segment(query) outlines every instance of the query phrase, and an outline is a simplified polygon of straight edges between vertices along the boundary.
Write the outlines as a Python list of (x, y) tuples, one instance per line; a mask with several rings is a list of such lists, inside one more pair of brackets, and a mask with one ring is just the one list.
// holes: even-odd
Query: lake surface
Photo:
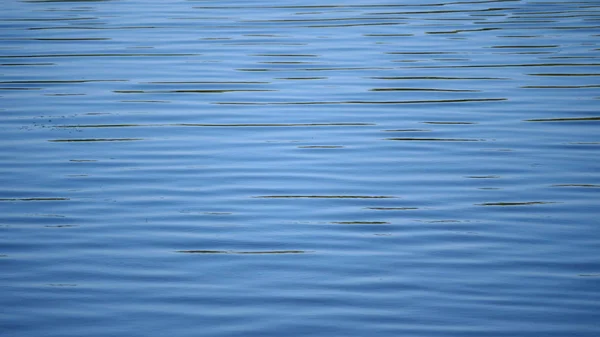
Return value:
[(0, 335), (9, 337), (294, 336), (560, 336), (593, 337), (600, 336), (600, 1), (501, 1), (385, 0), (295, 1), (5, 0), (0, 5)]

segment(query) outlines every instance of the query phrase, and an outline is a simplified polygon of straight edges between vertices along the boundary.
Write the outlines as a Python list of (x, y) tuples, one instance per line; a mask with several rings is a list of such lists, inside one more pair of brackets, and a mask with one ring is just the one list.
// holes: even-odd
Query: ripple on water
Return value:
[(600, 335), (598, 198), (600, 161), (596, 160), (599, 141), (598, 4), (594, 1), (404, 1), (400, 2), (230, 1), (9, 0), (0, 2), (0, 95), (3, 103), (0, 116), (0, 262), (3, 271), (0, 287), (6, 335), (39, 337), (98, 336), (282, 336), (556, 336), (595, 337)]

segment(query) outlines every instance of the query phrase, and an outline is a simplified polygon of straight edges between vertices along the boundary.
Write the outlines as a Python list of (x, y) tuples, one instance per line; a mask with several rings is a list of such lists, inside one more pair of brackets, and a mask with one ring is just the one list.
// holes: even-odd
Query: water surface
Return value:
[(336, 2), (288, 1), (6, 0), (0, 4), (0, 298), (0, 333), (7, 336), (177, 336), (598, 336), (600, 332), (600, 233), (599, 224), (600, 150), (600, 1), (380, 1), (345, 0)]

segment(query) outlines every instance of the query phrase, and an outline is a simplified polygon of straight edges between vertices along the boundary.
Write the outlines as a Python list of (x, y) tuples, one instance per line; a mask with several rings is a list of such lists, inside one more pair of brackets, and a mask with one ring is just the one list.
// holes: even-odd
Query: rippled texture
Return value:
[(17, 337), (172, 336), (562, 336), (595, 337), (600, 335), (600, 235), (599, 222), (600, 160), (600, 62), (599, 57), (600, 5), (599, 1), (379, 1), (264, 1), (8, 0), (0, 2), (0, 232), (0, 335)]

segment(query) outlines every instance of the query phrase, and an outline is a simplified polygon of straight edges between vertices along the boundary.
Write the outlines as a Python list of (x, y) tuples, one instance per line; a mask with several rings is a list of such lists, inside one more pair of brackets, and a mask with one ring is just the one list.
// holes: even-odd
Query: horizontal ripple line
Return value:
[(56, 128), (109, 128), (132, 127), (308, 127), (331, 126), (372, 126), (377, 124), (369, 123), (345, 123), (341, 122), (339, 123), (258, 123), (236, 124), (206, 124), (186, 123), (164, 124), (109, 124), (87, 125), (68, 125), (56, 126)]
[(383, 140), (404, 141), (431, 141), (452, 142), (471, 142), (484, 141), (486, 140), (480, 139), (473, 139), (451, 138), (410, 138), (406, 137), (408, 138), (386, 138)]
[(12, 21), (33, 22), (37, 22), (58, 21), (67, 21), (88, 20), (96, 20), (99, 18), (95, 17), (81, 17), (77, 18), (29, 18), (15, 19), (3, 20), (6, 21)]
[(505, 80), (509, 78), (487, 77), (453, 77), (431, 76), (391, 76), (389, 77), (367, 77), (371, 79), (394, 80)]
[(484, 31), (501, 30), (501, 28), (482, 28), (478, 29), (460, 29), (448, 31), (436, 31), (426, 32), (426, 34), (455, 34), (465, 32), (477, 32)]
[(96, 41), (111, 40), (111, 38), (93, 38), (89, 37), (91, 38), (33, 38), (30, 40), (43, 41)]
[(274, 198), (272, 199), (281, 198), (305, 198), (326, 199), (378, 199), (397, 198), (393, 196), (372, 196), (350, 195), (342, 195), (338, 196), (332, 195), (273, 195), (269, 196), (257, 196), (253, 198)]
[(480, 90), (476, 90), (456, 89), (446, 89), (426, 88), (373, 88), (368, 91), (383, 92), (404, 91), (416, 91), (437, 92), (480, 92)]
[(436, 122), (430, 121), (432, 122), (421, 122), (424, 124), (444, 125), (472, 125), (477, 124), (479, 123), (469, 122)]
[(370, 37), (405, 37), (414, 36), (414, 34), (363, 34), (363, 36)]
[(108, 142), (127, 141), (135, 141), (144, 140), (141, 138), (96, 138), (94, 139), (63, 139), (47, 140), (50, 142)]
[(327, 79), (327, 77), (284, 77), (280, 78), (274, 78), (277, 80), (314, 80)]
[(107, 80), (27, 80), (5, 81), (0, 81), (0, 84), (65, 84), (77, 83), (100, 82), (128, 82), (128, 80), (112, 80)]
[(468, 13), (491, 12), (496, 11), (513, 10), (517, 8), (484, 8), (486, 9), (460, 10), (442, 10), (420, 11), (415, 11), (393, 12), (383, 12), (369, 13), (369, 15), (402, 15), (423, 14), (437, 14), (460, 13)]
[(213, 89), (208, 89), (204, 90), (200, 89), (198, 90), (157, 90), (153, 91), (137, 90), (114, 90), (113, 92), (117, 93), (134, 94), (144, 94), (167, 93), (217, 93), (238, 92), (268, 92), (279, 91), (277, 90), (250, 89), (225, 89), (221, 90)]
[(300, 146), (297, 148), (306, 149), (333, 149), (344, 148), (343, 146), (331, 145), (315, 145), (311, 146)]
[(180, 250), (176, 253), (197, 254), (300, 254), (307, 253), (310, 251), (294, 250), (269, 251), (235, 251), (213, 250)]
[(368, 207), (365, 209), (378, 210), (415, 210), (419, 208), (415, 207)]
[(121, 53), (119, 54), (56, 54), (34, 55), (0, 55), (0, 58), (43, 58), (66, 57), (139, 57), (137, 56), (148, 57), (157, 56), (161, 57), (184, 56), (198, 56), (202, 54), (162, 54), (158, 53), (152, 54), (125, 54)]
[(557, 45), (521, 45), (523, 46), (515, 45), (507, 45), (503, 46), (493, 46), (489, 48), (500, 48), (498, 49), (507, 48), (553, 48), (560, 47)]
[[(261, 5), (239, 6), (195, 6), (194, 9), (270, 9), (327, 9), (350, 8), (387, 8), (410, 7), (436, 7), (463, 4), (485, 3), (508, 2), (514, 2), (520, 0), (483, 0), (481, 1), (476, 1), (466, 2), (462, 1), (420, 4), (370, 4), (344, 5), (340, 4), (332, 5), (291, 5), (269, 6)], [(50, 0), (36, 0), (38, 1), (48, 1)], [(35, 0), (28, 0), (31, 1), (37, 1)]]
[(319, 55), (315, 54), (251, 54), (251, 56), (255, 56), (272, 57), (319, 57)]
[(533, 202), (499, 202), (487, 203), (477, 204), (475, 205), (484, 206), (520, 206), (531, 205), (550, 204), (554, 204), (558, 202), (549, 202), (535, 201)]
[(260, 81), (153, 81), (151, 82), (142, 82), (140, 83), (155, 84), (268, 84), (272, 82)]
[(0, 66), (50, 66), (55, 65), (55, 63), (2, 63)]
[(543, 76), (562, 77), (581, 76), (600, 76), (600, 74), (596, 73), (532, 73), (527, 75), (532, 76)]
[(402, 68), (423, 69), (434, 69), (457, 68), (499, 68), (522, 67), (545, 67), (568, 66), (580, 66), (584, 67), (589, 66), (600, 66), (600, 63), (538, 63), (534, 63), (530, 64), (499, 64), (477, 65), (465, 65), (443, 66), (407, 66)]
[(397, 55), (441, 55), (454, 54), (458, 54), (455, 52), (436, 52), (422, 51), (419, 51), (415, 52), (387, 52), (384, 54)]
[(580, 86), (575, 85), (571, 86), (572, 85), (565, 85), (563, 86), (556, 85), (552, 86), (523, 86), (520, 88), (525, 88), (546, 89), (571, 89), (592, 88), (600, 88), (600, 85), (578, 85)]
[(478, 102), (483, 102), (506, 101), (508, 98), (483, 98), (481, 99), (466, 99), (432, 100), (422, 100), (400, 101), (333, 101), (311, 102), (216, 102), (213, 104), (230, 105), (318, 105), (341, 104), (416, 104), (439, 103), (455, 103)]
[(282, 19), (260, 20), (242, 20), (239, 22), (252, 23), (278, 23), (299, 22), (321, 22), (344, 21), (358, 21), (365, 20), (363, 21), (382, 20), (398, 20), (398, 18), (380, 17), (346, 17), (344, 18), (332, 18), (324, 19), (326, 18), (308, 19)]
[(64, 201), (71, 200), (68, 198), (55, 197), (51, 198), (0, 198), (0, 201)]
[[(27, 30), (119, 30), (126, 29), (130, 30), (135, 29), (154, 29), (159, 27), (153, 26), (132, 26), (112, 27), (108, 27), (76, 26), (55, 26), (53, 27), (37, 27), (27, 28)], [(66, 0), (58, 0), (54, 1), (44, 1), (47, 2), (53, 2), (68, 1)], [(111, 0), (85, 0), (88, 1), (113, 1)], [(82, 1), (80, 0), (70, 0), (73, 1)]]
[(303, 26), (301, 27), (308, 28), (325, 28), (346, 27), (367, 26), (387, 26), (398, 25), (402, 25), (407, 24), (402, 22), (400, 23), (374, 23), (354, 24), (349, 24), (329, 25), (311, 25)]
[(390, 222), (380, 221), (340, 221), (338, 222), (330, 222), (333, 224), (373, 224), (390, 224)]
[[(297, 71), (333, 71), (364, 70), (391, 70), (394, 68), (384, 67), (341, 67), (337, 68), (333, 67), (327, 68), (308, 68), (294, 69)], [(279, 69), (255, 68), (238, 68), (237, 71), (254, 72), (279, 71), (283, 70)]]
[(559, 122), (580, 121), (600, 121), (600, 117), (574, 117), (572, 118), (556, 118), (536, 119), (532, 119), (526, 120), (524, 121), (533, 122)]
[(40, 90), (43, 88), (26, 88), (10, 87), (6, 87), (4, 88), (0, 88), (0, 90)]

